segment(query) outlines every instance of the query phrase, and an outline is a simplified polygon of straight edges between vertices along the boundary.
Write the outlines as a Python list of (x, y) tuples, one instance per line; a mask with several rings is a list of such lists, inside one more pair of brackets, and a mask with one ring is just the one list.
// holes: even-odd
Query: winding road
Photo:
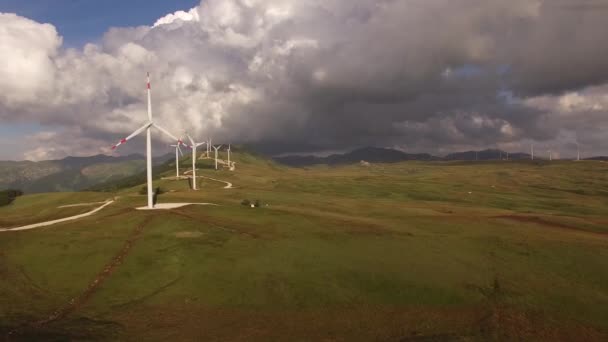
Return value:
[[(104, 204), (88, 212), (81, 214), (64, 218), (48, 221), (37, 223), (19, 227), (9, 228), (0, 228), (0, 232), (8, 232), (29, 230), (52, 225), (63, 222), (75, 220), (89, 216), (94, 214), (115, 202), (112, 199), (111, 201), (103, 202)], [(71, 206), (76, 206), (75, 204)]]
[[(8, 232), (29, 230), (49, 226), (56, 224), (79, 219), (90, 216), (100, 211), (114, 202), (114, 200), (110, 200), (105, 202), (81, 203), (66, 205), (57, 208), (64, 208), (86, 206), (96, 204), (102, 204), (102, 205), (88, 212), (81, 214), (59, 219), (37, 223), (18, 227), (6, 228), (0, 228), (0, 232)], [(155, 209), (173, 209), (188, 205), (216, 205), (211, 203), (167, 203), (165, 204), (157, 204)], [(204, 176), (197, 176), (199, 177), (226, 184), (225, 189), (229, 189), (233, 188), (232, 183)], [(192, 170), (184, 172), (184, 175), (192, 172)], [(143, 207), (136, 209), (143, 210), (148, 208)]]
[[(205, 176), (197, 175), (197, 177), (202, 178), (203, 178), (226, 184), (227, 185), (223, 188), (225, 189), (229, 189), (233, 188), (233, 184), (227, 181), (224, 181)], [(184, 175), (193, 173), (192, 172), (192, 170), (190, 170), (184, 172)], [(191, 178), (191, 176), (188, 177)]]

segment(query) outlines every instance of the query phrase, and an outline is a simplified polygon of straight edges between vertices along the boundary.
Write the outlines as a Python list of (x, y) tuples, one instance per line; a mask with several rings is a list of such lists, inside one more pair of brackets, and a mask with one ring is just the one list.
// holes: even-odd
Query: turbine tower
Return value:
[(197, 191), (196, 174), (196, 153), (197, 147), (207, 143), (203, 142), (199, 143), (197, 143), (193, 140), (191, 136), (187, 134), (187, 136), (191, 144), (192, 154), (192, 189)]
[(177, 142), (180, 140), (160, 126), (153, 122), (152, 118), (151, 101), (151, 90), (149, 73), (147, 73), (147, 97), (148, 121), (143, 126), (135, 131), (127, 137), (122, 139), (111, 148), (114, 150), (119, 146), (146, 130), (146, 156), (147, 178), (147, 186), (148, 208), (153, 210), (154, 206), (153, 200), (152, 167), (151, 133), (151, 127), (153, 126)]
[(552, 161), (552, 152), (549, 148), (548, 152), (549, 154), (549, 160)]
[(580, 161), (580, 149), (578, 141), (577, 144), (577, 161)]
[(535, 145), (531, 144), (531, 160), (534, 160), (534, 146)]
[(220, 145), (216, 146), (212, 146), (215, 151), (215, 170), (219, 169), (218, 168), (218, 150), (224, 145)]
[(231, 145), (229, 144), (227, 149), (228, 163), (229, 167), (231, 167), (231, 161), (230, 157), (231, 153)]
[(170, 145), (171, 147), (175, 147), (175, 151), (176, 175), (176, 179), (179, 179), (180, 175), (179, 170), (179, 155), (181, 155), (183, 158), (183, 153), (181, 150), (180, 145), (183, 145), (188, 146), (184, 144), (180, 138), (177, 143), (174, 145)]

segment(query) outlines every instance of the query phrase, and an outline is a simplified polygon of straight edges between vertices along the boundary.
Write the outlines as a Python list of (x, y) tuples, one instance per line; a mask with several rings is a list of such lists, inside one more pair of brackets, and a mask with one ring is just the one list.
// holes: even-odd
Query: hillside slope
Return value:
[[(35, 193), (61, 191), (78, 191), (101, 183), (134, 175), (145, 169), (145, 157), (135, 154), (130, 156), (118, 157), (99, 155), (88, 157), (69, 157), (59, 160), (53, 160), (36, 162), (28, 161), (0, 161), (0, 189), (13, 188), (20, 189), (27, 193)], [(173, 154), (168, 154), (154, 159), (154, 163), (159, 164), (171, 158)]]
[[(511, 341), (606, 341), (608, 337), (608, 272), (605, 266), (608, 255), (608, 164), (601, 162), (422, 162), (301, 168), (282, 167), (253, 154), (235, 152), (236, 170), (212, 169), (212, 159), (197, 160), (199, 191), (190, 191), (188, 179), (174, 180), (171, 160), (153, 186), (165, 189), (158, 203), (212, 203), (217, 205), (195, 205), (164, 211), (141, 211), (134, 208), (145, 205), (147, 196), (139, 194), (143, 182), (108, 193), (62, 193), (27, 195), (0, 209), (0, 227), (10, 227), (86, 212), (92, 207), (57, 207), (67, 204), (97, 202), (112, 198), (115, 202), (94, 216), (38, 230), (0, 233), (0, 337), (14, 331), (13, 340), (280, 341), (410, 341)], [(244, 199), (261, 202), (260, 209), (240, 205)], [(232, 189), (213, 179), (232, 182)], [(183, 158), (184, 172), (190, 159)]]

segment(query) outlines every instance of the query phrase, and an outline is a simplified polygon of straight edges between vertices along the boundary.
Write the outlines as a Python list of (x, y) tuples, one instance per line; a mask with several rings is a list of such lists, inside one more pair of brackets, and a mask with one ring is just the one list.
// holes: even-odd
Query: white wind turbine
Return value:
[(231, 145), (229, 144), (227, 149), (228, 157), (228, 164), (230, 172), (235, 170), (235, 163), (231, 162)]
[(531, 144), (531, 160), (534, 160), (534, 144)]
[(127, 137), (120, 140), (116, 145), (112, 146), (112, 151), (129, 140), (146, 130), (146, 155), (147, 177), (147, 186), (148, 208), (153, 209), (154, 207), (153, 198), (152, 167), (151, 133), (151, 127), (153, 126), (174, 140), (179, 141), (176, 137), (160, 126), (153, 122), (152, 118), (151, 101), (151, 90), (149, 73), (147, 73), (147, 97), (148, 121), (143, 126), (135, 131)]
[(207, 143), (205, 142), (196, 143), (191, 136), (187, 134), (187, 136), (191, 144), (190, 148), (192, 149), (192, 186), (193, 190), (197, 190), (196, 175), (196, 153), (197, 147)]
[(171, 147), (175, 147), (175, 153), (176, 173), (176, 179), (178, 179), (180, 178), (179, 167), (179, 155), (181, 155), (183, 158), (183, 153), (181, 150), (180, 145), (183, 145), (188, 146), (184, 144), (180, 138), (177, 143), (174, 145), (170, 145)]
[(219, 169), (218, 168), (218, 150), (224, 145), (220, 145), (216, 146), (212, 146), (215, 151), (215, 170)]

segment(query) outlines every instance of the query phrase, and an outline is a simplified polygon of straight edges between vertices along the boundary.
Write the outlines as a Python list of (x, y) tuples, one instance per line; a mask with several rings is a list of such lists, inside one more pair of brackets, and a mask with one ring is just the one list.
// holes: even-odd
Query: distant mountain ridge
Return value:
[(479, 161), (488, 160), (516, 160), (529, 159), (531, 158), (530, 154), (518, 152), (516, 153), (509, 153), (501, 150), (495, 149), (486, 149), (488, 150), (476, 151), (471, 151), (452, 153), (447, 155), (440, 159), (445, 160), (459, 160), (468, 161), (481, 160)]
[(374, 147), (365, 147), (342, 154), (333, 154), (327, 157), (307, 156), (293, 156), (275, 157), (274, 160), (282, 164), (298, 167), (320, 164), (335, 165), (341, 165), (357, 163), (363, 161), (374, 163), (393, 163), (411, 160), (437, 160), (438, 158), (426, 153), (412, 154), (393, 149)]
[[(119, 179), (133, 175), (145, 169), (145, 157), (138, 154), (133, 154), (126, 156), (116, 156), (98, 155), (87, 157), (67, 157), (63, 159), (32, 162), (34, 161), (0, 161), (0, 190), (11, 188), (20, 189), (27, 193), (62, 191), (78, 191), (112, 179)], [(153, 164), (160, 164), (171, 158), (173, 154), (153, 158)]]
[(530, 155), (526, 153), (508, 153), (504, 151), (491, 149), (480, 151), (472, 151), (453, 153), (443, 157), (434, 156), (427, 153), (409, 153), (389, 148), (369, 147), (365, 147), (342, 154), (335, 154), (325, 157), (319, 157), (310, 155), (306, 156), (285, 156), (272, 158), (276, 161), (285, 165), (297, 167), (301, 167), (321, 164), (334, 165), (339, 165), (354, 164), (363, 161), (374, 163), (393, 163), (412, 160), (427, 161), (452, 161), (460, 160), (464, 161), (485, 160), (497, 160), (509, 158), (511, 160), (517, 160), (530, 159)]

